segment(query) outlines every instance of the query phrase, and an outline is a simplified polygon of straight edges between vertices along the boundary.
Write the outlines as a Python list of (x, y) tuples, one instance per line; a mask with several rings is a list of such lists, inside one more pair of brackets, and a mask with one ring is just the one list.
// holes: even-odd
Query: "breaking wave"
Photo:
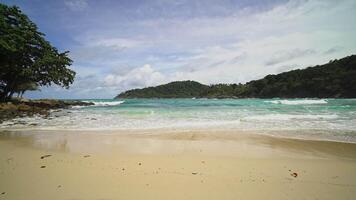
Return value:
[(92, 101), (88, 101), (86, 102), (91, 102), (95, 104), (94, 106), (114, 106), (119, 105), (125, 102), (126, 101), (119, 101), (105, 102), (98, 102)]
[[(82, 102), (93, 103), (95, 104), (90, 106), (91, 107), (99, 107), (112, 106), (116, 106), (121, 104), (125, 102), (126, 101), (115, 101), (107, 102), (91, 101), (84, 101)], [(77, 109), (87, 107), (89, 106), (72, 106), (72, 108), (76, 108)]]
[(268, 114), (266, 115), (259, 115), (247, 117), (244, 118), (244, 120), (248, 120), (265, 121), (281, 121), (297, 119), (301, 119), (308, 120), (306, 119), (315, 120), (327, 120), (334, 119), (338, 118), (338, 115), (334, 114), (324, 115), (318, 115), (306, 114), (302, 115), (284, 114)]
[(301, 100), (280, 100), (264, 101), (266, 102), (276, 104), (293, 105), (299, 105), (316, 104), (326, 104), (328, 103), (327, 100), (321, 99), (316, 100), (310, 99), (305, 99)]

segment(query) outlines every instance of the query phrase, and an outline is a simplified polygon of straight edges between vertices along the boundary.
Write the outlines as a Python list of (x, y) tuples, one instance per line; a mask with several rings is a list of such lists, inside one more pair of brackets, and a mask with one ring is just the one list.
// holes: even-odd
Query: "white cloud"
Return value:
[(165, 76), (161, 73), (157, 71), (156, 71), (148, 64), (146, 64), (141, 67), (135, 68), (125, 73), (117, 74), (113, 73), (108, 75), (104, 78), (104, 85), (110, 87), (116, 88), (121, 91), (128, 89), (135, 88), (139, 88), (158, 85), (163, 83), (166, 81)]
[(139, 45), (143, 43), (142, 41), (135, 40), (124, 38), (98, 38), (94, 39), (94, 38), (89, 41), (92, 41), (91, 45), (96, 46), (116, 47), (120, 48), (124, 47), (125, 48), (132, 48)]
[(88, 7), (88, 3), (87, 0), (65, 0), (64, 3), (70, 10), (75, 11), (80, 11), (84, 10)]
[[(78, 34), (72, 38), (78, 43), (77, 48), (72, 48), (75, 64), (79, 62), (84, 66), (88, 63), (90, 67), (79, 69), (85, 74), (94, 68), (96, 84), (90, 85), (90, 89), (85, 89), (86, 85), (84, 81), (73, 88), (83, 88), (80, 92), (85, 92), (87, 96), (91, 94), (106, 93), (112, 95), (125, 90), (140, 87), (152, 86), (176, 80), (195, 80), (207, 84), (222, 82), (230, 83), (235, 82), (244, 82), (262, 77), (268, 74), (325, 63), (332, 59), (339, 58), (356, 53), (355, 39), (356, 31), (354, 20), (356, 16), (356, 0), (342, 0), (338, 1), (328, 0), (298, 0), (276, 5), (270, 9), (256, 10), (248, 8), (230, 10), (227, 15), (215, 16), (204, 15), (192, 17), (165, 17), (157, 12), (158, 17), (136, 18), (129, 16), (114, 16), (118, 12), (108, 9), (107, 15), (101, 13), (93, 16), (88, 23), (75, 24)], [(86, 1), (77, 1), (85, 3), (65, 3), (80, 11), (89, 5)]]
[[(281, 72), (281, 69), (292, 69), (320, 64), (327, 62), (331, 59), (344, 57), (356, 52), (356, 47), (351, 44), (355, 42), (354, 35), (356, 31), (352, 21), (356, 16), (354, 9), (356, 5), (356, 1), (342, 1), (338, 2), (313, 0), (315, 1), (292, 1), (286, 4), (280, 5), (268, 11), (239, 17), (232, 16), (223, 18), (205, 19), (194, 19), (186, 21), (175, 21), (171, 28), (164, 19), (155, 23), (151, 22), (150, 26), (157, 29), (161, 26), (169, 26), (161, 32), (164, 36), (159, 37), (169, 41), (176, 37), (175, 43), (179, 43), (178, 48), (186, 49), (191, 55), (183, 57), (177, 59), (175, 64), (180, 66), (173, 77), (179, 80), (191, 79), (200, 81), (204, 83), (231, 82), (243, 82), (262, 77), (268, 74)], [(163, 58), (161, 63), (153, 63), (156, 67), (166, 63)], [(338, 51), (329, 51), (336, 46), (338, 47)], [(177, 34), (173, 34), (174, 30), (182, 30)], [(220, 41), (221, 38), (228, 42)], [(209, 41), (208, 45), (203, 43)]]
[(305, 56), (312, 55), (316, 53), (315, 50), (311, 49), (302, 49), (296, 48), (296, 49), (280, 51), (275, 52), (271, 57), (265, 64), (268, 66), (270, 65), (274, 65), (282, 63), (288, 61), (290, 61), (296, 58), (300, 58)]

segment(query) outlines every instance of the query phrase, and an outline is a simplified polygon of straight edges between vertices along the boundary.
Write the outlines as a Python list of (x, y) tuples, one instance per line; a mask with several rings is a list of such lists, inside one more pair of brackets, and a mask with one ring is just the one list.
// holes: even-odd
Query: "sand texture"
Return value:
[(0, 199), (23, 200), (68, 199), (74, 200), (142, 199), (241, 199), (356, 199), (356, 144), (332, 142), (285, 139), (261, 135), (218, 132), (186, 132), (166, 133), (162, 132), (133, 134), (93, 132), (4, 132), (0, 133)]

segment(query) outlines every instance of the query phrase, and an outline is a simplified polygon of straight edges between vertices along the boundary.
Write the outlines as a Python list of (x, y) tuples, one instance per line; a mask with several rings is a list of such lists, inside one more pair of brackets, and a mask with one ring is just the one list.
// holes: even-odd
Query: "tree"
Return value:
[(17, 85), (15, 89), (15, 93), (19, 94), (18, 95), (18, 97), (22, 98), (23, 94), (27, 91), (32, 91), (39, 90), (38, 85), (36, 83), (32, 82), (28, 82), (24, 83)]
[(48, 86), (55, 84), (67, 88), (73, 83), (75, 75), (74, 71), (68, 68), (72, 64), (72, 60), (68, 56), (68, 51), (63, 52), (61, 53), (47, 41), (45, 39), (44, 34), (38, 31), (36, 24), (31, 21), (18, 7), (14, 6), (10, 7), (0, 3), (0, 101), (4, 101), (10, 99), (15, 92), (17, 87), (24, 83), (34, 83), (38, 86)]

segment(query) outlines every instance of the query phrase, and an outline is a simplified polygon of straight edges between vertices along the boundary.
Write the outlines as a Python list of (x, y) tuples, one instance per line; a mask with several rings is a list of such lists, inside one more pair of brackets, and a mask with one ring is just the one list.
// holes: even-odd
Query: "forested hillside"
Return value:
[(173, 82), (155, 87), (151, 87), (140, 89), (136, 89), (127, 91), (118, 95), (117, 98), (186, 98), (197, 97), (201, 95), (201, 93), (209, 88), (209, 86), (204, 85), (194, 81), (176, 81), (178, 82)]
[(268, 75), (261, 79), (248, 82), (245, 84), (217, 84), (208, 86), (192, 81), (186, 81), (174, 82), (163, 85), (141, 89), (136, 89), (127, 91), (118, 95), (117, 98), (189, 98), (193, 97), (202, 98), (272, 98), (276, 97), (285, 98), (356, 98), (356, 55), (352, 55), (338, 60), (333, 60), (326, 64), (309, 67), (305, 69), (299, 69), (286, 72), (275, 75)]

